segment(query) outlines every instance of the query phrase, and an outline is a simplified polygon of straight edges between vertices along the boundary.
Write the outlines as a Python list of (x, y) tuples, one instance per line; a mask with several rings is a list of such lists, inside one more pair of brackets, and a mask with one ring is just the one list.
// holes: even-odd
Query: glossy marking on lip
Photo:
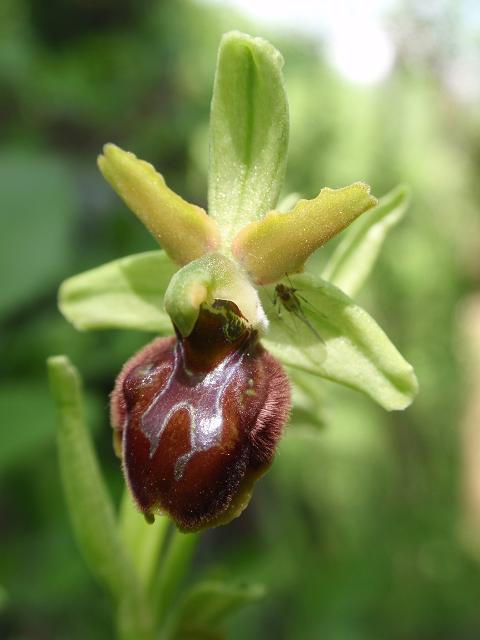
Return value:
[[(141, 419), (141, 430), (148, 438), (150, 445), (150, 460), (155, 454), (162, 435), (172, 418), (179, 412), (184, 411), (188, 413), (190, 426), (189, 433), (191, 449), (179, 457), (175, 465), (174, 476), (176, 482), (182, 478), (187, 463), (196, 452), (208, 450), (220, 441), (224, 422), (223, 413), (223, 402), (226, 390), (241, 364), (245, 354), (243, 350), (233, 352), (223, 360), (212, 370), (206, 373), (194, 373), (186, 369), (182, 343), (177, 342), (174, 351), (174, 362), (172, 372), (166, 385), (157, 395)], [(195, 388), (195, 405), (185, 399), (189, 388)]]

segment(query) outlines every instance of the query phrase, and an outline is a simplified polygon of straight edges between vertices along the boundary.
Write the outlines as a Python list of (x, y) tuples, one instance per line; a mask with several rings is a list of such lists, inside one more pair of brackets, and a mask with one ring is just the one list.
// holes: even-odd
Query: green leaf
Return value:
[(103, 480), (85, 421), (80, 379), (77, 371), (65, 356), (56, 356), (48, 358), (48, 365), (51, 387), (58, 414), (57, 442), (62, 480), (69, 511), (77, 538), (86, 560), (92, 571), (100, 581), (107, 585), (112, 594), (118, 599), (122, 594), (122, 590), (131, 578), (131, 568), (118, 535), (116, 520), (112, 504)]
[(246, 223), (259, 218), (276, 205), (284, 177), (288, 139), (288, 108), (282, 72), (283, 60), (279, 52), (267, 41), (237, 32), (230, 32), (222, 38), (219, 50), (211, 110), (210, 128), (209, 207), (209, 214), (220, 223), (225, 248), (229, 248), (231, 240)]
[(243, 585), (237, 585), (214, 581), (205, 581), (195, 586), (185, 597), (174, 616), (173, 630), (170, 636), (171, 640), (183, 640), (187, 638), (203, 638), (214, 637), (222, 623), (230, 616), (245, 606), (258, 601), (265, 596), (265, 590), (263, 586), (258, 584)]
[(304, 263), (313, 252), (346, 227), (364, 212), (376, 205), (377, 201), (370, 193), (370, 187), (361, 181), (343, 188), (337, 189), (323, 188), (315, 199), (308, 200), (300, 199), (290, 212), (270, 211), (263, 219), (252, 222), (243, 228), (234, 239), (232, 247), (233, 254), (241, 263), (254, 281), (259, 284), (267, 284), (279, 280), (287, 273), (296, 273), (303, 270)]
[(62, 283), (59, 293), (59, 307), (65, 318), (77, 328), (82, 330), (112, 328), (134, 329), (164, 333), (172, 333), (173, 329), (169, 318), (164, 309), (164, 293), (176, 268), (163, 250), (128, 256), (72, 277)]
[(127, 152), (112, 144), (107, 144), (104, 148), (104, 154), (98, 157), (98, 165), (103, 175), (117, 193), (137, 216), (157, 240), (173, 261), (181, 266), (217, 248), (219, 240), (219, 233), (217, 225), (213, 219), (209, 217), (203, 209), (187, 202), (174, 192), (168, 188), (162, 176), (156, 172), (152, 165), (137, 158), (133, 153)]
[(129, 555), (120, 538), (112, 503), (104, 482), (85, 421), (80, 378), (78, 372), (65, 355), (48, 358), (48, 368), (51, 388), (58, 415), (57, 444), (62, 481), (70, 517), (77, 540), (86, 561), (94, 575), (107, 588), (119, 607), (121, 614), (122, 638), (147, 638), (151, 620), (145, 608), (146, 602)]
[(398, 410), (406, 408), (412, 401), (417, 391), (417, 381), (411, 365), (407, 363), (382, 330), (368, 314), (339, 289), (327, 282), (308, 274), (291, 276), (289, 281), (300, 304), (300, 311), (297, 315), (282, 308), (281, 315), (272, 307), (273, 289), (264, 287), (261, 293), (262, 302), (269, 312), (270, 328), (263, 341), (266, 347), (286, 365), (292, 366), (364, 392), (387, 410)]
[(137, 508), (129, 491), (125, 489), (121, 507), (119, 522), (122, 539), (131, 556), (140, 580), (145, 589), (149, 588), (155, 573), (158, 569), (158, 560), (170, 521), (166, 516), (156, 516), (154, 523), (148, 523), (143, 515)]
[(67, 272), (71, 250), (69, 244), (77, 203), (71, 175), (60, 159), (43, 154), (5, 150), (0, 153), (0, 182), (2, 231), (0, 235), (0, 271), (2, 283), (0, 298), (0, 315), (4, 316), (31, 299), (42, 295), (57, 283), (59, 279)]
[(362, 216), (346, 232), (336, 250), (323, 270), (322, 278), (329, 281), (349, 295), (354, 297), (368, 277), (374, 265), (389, 231), (398, 224), (403, 217), (409, 205), (410, 199), (410, 190), (404, 186), (399, 186), (380, 199), (376, 207)]

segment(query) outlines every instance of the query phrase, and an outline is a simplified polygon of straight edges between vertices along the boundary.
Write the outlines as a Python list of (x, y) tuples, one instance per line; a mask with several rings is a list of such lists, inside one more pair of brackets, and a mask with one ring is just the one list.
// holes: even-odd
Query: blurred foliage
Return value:
[[(229, 579), (266, 583), (267, 597), (231, 619), (228, 637), (358, 640), (373, 638), (470, 639), (480, 637), (480, 566), (462, 547), (458, 534), (461, 455), (459, 438), (467, 373), (458, 354), (456, 315), (459, 302), (478, 287), (480, 275), (479, 208), (480, 131), (477, 104), (462, 102), (448, 89), (441, 66), (451, 53), (450, 28), (439, 11), (429, 23), (407, 2), (392, 20), (393, 34), (401, 34), (395, 71), (381, 84), (370, 88), (350, 86), (328, 67), (312, 41), (273, 35), (272, 40), (284, 53), (292, 122), (286, 193), (294, 190), (312, 198), (324, 184), (335, 188), (364, 178), (380, 196), (401, 181), (412, 186), (412, 208), (389, 240), (361, 300), (417, 369), (422, 393), (408, 412), (387, 414), (357, 394), (317, 380), (300, 381), (299, 401), (275, 464), (259, 486), (250, 508), (233, 524), (204, 534), (194, 573), (214, 582)], [(206, 205), (207, 126), (216, 50), (221, 33), (232, 28), (261, 31), (226, 11), (181, 0), (167, 1), (3, 0), (0, 7), (0, 113), (3, 143), (0, 155), (0, 192), (2, 199), (0, 330), (2, 344), (0, 402), (2, 445), (0, 449), (0, 636), (7, 640), (111, 638), (109, 603), (89, 575), (74, 545), (61, 492), (54, 443), (53, 412), (45, 381), (45, 357), (50, 354), (67, 352), (85, 376), (97, 444), (112, 493), (119, 498), (122, 480), (111, 446), (106, 399), (121, 365), (150, 336), (116, 331), (81, 334), (69, 327), (56, 311), (56, 287), (65, 277), (123, 255), (155, 248), (154, 242), (101, 179), (94, 162), (104, 142), (113, 141), (155, 164), (171, 186), (191, 202)], [(319, 270), (333, 247), (326, 247), (310, 265)], [(434, 45), (425, 53), (417, 44), (433, 33)]]

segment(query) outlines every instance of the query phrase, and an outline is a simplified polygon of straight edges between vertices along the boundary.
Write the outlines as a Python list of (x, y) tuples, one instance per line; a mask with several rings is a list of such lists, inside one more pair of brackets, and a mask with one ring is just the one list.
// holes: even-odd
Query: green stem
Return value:
[(165, 615), (170, 608), (177, 595), (182, 582), (189, 567), (197, 542), (199, 538), (199, 534), (184, 534), (175, 529), (172, 535), (169, 546), (156, 582), (153, 584), (152, 595), (153, 607), (155, 618), (155, 628), (158, 628), (160, 624), (164, 624)]
[(168, 528), (170, 520), (165, 516), (157, 516), (153, 524), (149, 524), (136, 507), (129, 491), (125, 489), (120, 511), (120, 531), (124, 544), (130, 552), (140, 580), (147, 592), (150, 587), (155, 571), (158, 571), (158, 561)]

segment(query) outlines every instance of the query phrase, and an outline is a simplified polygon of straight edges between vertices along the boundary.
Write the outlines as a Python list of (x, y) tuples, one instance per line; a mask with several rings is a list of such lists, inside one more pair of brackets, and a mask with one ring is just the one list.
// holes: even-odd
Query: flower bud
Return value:
[(121, 449), (126, 480), (141, 511), (151, 520), (156, 513), (167, 512), (181, 531), (193, 531), (226, 523), (241, 513), (248, 503), (254, 482), (267, 470), (273, 459), (277, 443), (288, 417), (290, 405), (290, 392), (288, 378), (277, 360), (262, 347), (256, 334), (243, 321), (237, 306), (230, 302), (217, 300), (210, 308), (202, 308), (193, 332), (187, 337), (157, 338), (127, 362), (117, 380), (112, 396), (111, 413), (117, 446)]

